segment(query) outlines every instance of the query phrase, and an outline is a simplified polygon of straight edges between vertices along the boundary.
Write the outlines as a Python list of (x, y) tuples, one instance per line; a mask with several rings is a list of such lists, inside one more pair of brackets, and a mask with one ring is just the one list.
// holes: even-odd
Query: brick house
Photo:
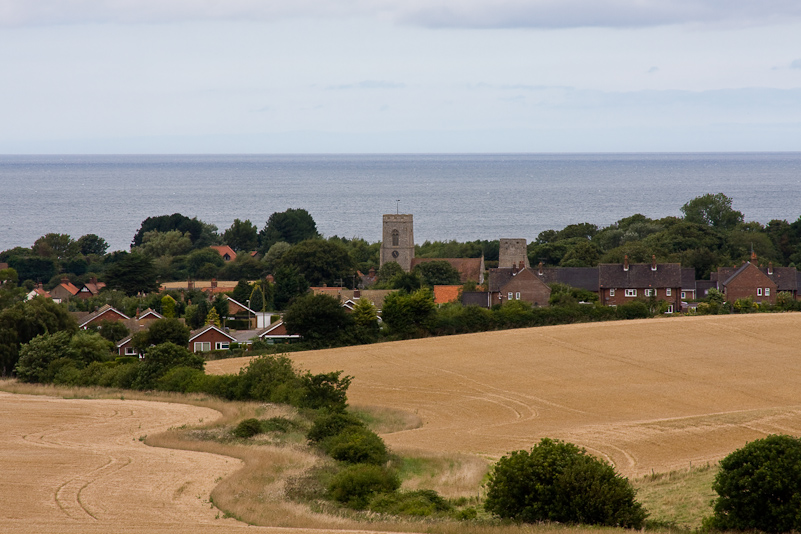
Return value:
[(81, 286), (75, 296), (83, 300), (96, 296), (100, 293), (100, 291), (106, 287), (106, 284), (103, 282), (98, 282), (96, 277), (92, 277), (89, 282)]
[(768, 266), (760, 269), (777, 285), (776, 292), (785, 292), (791, 294), (794, 300), (798, 298), (798, 270), (794, 267), (774, 267), (772, 262), (769, 262)]
[(300, 339), (301, 335), (289, 335), (283, 321), (277, 321), (264, 330), (258, 335), (259, 339), (269, 344), (272, 344), (278, 342), (288, 342), (291, 340), (295, 340)]
[(777, 284), (764, 272), (757, 266), (756, 262), (747, 262), (737, 268), (731, 267), (719, 267), (716, 275), (717, 289), (723, 293), (726, 301), (732, 302), (739, 299), (751, 297), (757, 303), (767, 302), (775, 305), (777, 293)]
[(598, 294), (599, 292), (599, 271), (598, 267), (568, 267), (544, 268), (541, 261), (537, 267), (537, 274), (542, 281), (546, 284), (558, 283), (567, 285), (571, 287), (586, 290)]
[(110, 305), (106, 304), (93, 313), (83, 318), (79, 325), (79, 328), (86, 329), (103, 321), (113, 322), (128, 321), (131, 319), (123, 313), (117, 310)]
[(668, 302), (668, 313), (680, 311), (682, 280), (681, 264), (677, 263), (657, 263), (654, 256), (651, 264), (630, 264), (626, 255), (623, 264), (602, 264), (598, 265), (599, 273), (599, 292), (600, 302), (605, 305), (616, 306), (637, 300), (654, 298)]
[(188, 345), (188, 349), (193, 352), (207, 352), (213, 350), (227, 350), (230, 346), (230, 342), (236, 342), (236, 338), (225, 332), (219, 328), (213, 325), (206, 325), (206, 326), (191, 333)]
[(489, 269), (489, 305), (501, 304), (510, 300), (521, 300), (536, 306), (548, 306), (551, 290), (531, 268), (505, 268)]

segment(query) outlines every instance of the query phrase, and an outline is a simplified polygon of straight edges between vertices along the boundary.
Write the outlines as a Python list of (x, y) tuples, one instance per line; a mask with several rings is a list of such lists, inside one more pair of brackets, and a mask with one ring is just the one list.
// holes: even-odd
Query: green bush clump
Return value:
[(234, 436), (245, 439), (250, 438), (258, 434), (262, 433), (262, 423), (260, 420), (253, 418), (249, 418), (241, 421), (232, 432)]
[(635, 492), (628, 480), (617, 475), (611, 466), (587, 454), (585, 450), (571, 444), (545, 438), (529, 452), (516, 451), (498, 461), (491, 471), (485, 505), (487, 511), (500, 517), (530, 523), (544, 521), (635, 528), (641, 528), (647, 515), (640, 503), (635, 500)]
[(735, 451), (722, 460), (713, 487), (719, 496), (714, 503), (714, 515), (705, 521), (705, 526), (722, 530), (757, 530), (770, 533), (801, 531), (801, 439), (783, 435), (773, 435), (754, 441)]
[(365, 509), (375, 495), (383, 493), (392, 493), (400, 487), (400, 481), (397, 474), (384, 467), (374, 465), (360, 464), (347, 467), (335, 475), (328, 486), (329, 495), (334, 500), (354, 509)]
[(323, 415), (315, 419), (306, 436), (309, 441), (313, 443), (318, 443), (328, 438), (338, 434), (350, 427), (365, 427), (364, 423), (357, 417), (351, 414), (342, 412), (336, 412)]
[(278, 416), (280, 417), (273, 417), (266, 420), (262, 421), (262, 432), (271, 432), (286, 433), (297, 427), (296, 423), (286, 418)]
[(354, 427), (349, 427), (342, 432), (323, 441), (321, 445), (326, 453), (336, 460), (353, 464), (366, 464), (381, 465), (386, 463), (390, 458), (385, 443), (378, 435), (366, 428)]
[(452, 510), (452, 506), (434, 490), (416, 490), (418, 491), (387, 493), (382, 493), (375, 496), (370, 502), (368, 507), (371, 511), (395, 515), (403, 515), (427, 517), (439, 513), (445, 513)]

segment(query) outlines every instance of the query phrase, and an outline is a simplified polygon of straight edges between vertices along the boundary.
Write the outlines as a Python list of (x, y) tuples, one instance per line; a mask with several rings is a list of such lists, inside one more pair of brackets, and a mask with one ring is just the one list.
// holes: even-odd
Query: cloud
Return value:
[(428, 27), (500, 28), (641, 27), (688, 23), (750, 25), (785, 23), (789, 20), (801, 17), (801, 2), (790, 0), (728, 0), (418, 0), (294, 0), (290, 1), (238, 0), (116, 0), (0, 0), (0, 26), (14, 26), (93, 23), (158, 23), (203, 20), (223, 20), (270, 21), (294, 17), (314, 18), (351, 17), (372, 18), (396, 23)]
[(407, 87), (402, 83), (386, 81), (380, 81), (366, 80), (354, 84), (334, 85), (325, 87), (328, 90), (338, 90), (361, 89), (398, 89)]
[(801, 58), (795, 60), (790, 64), (790, 68), (797, 69), (801, 69)]

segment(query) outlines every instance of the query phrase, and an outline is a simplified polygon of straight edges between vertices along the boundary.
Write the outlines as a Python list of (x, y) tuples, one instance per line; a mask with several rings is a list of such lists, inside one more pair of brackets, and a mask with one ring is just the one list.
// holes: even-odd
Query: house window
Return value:
[(770, 288), (765, 288), (764, 291), (764, 295), (767, 296), (765, 297), (770, 296)]
[(666, 288), (665, 291), (666, 296), (672, 296), (672, 289), (670, 288)]
[(516, 292), (515, 294), (515, 298), (516, 300), (520, 300), (520, 292)]
[(125, 355), (128, 356), (137, 355), (137, 352), (135, 348), (131, 346), (127, 346), (129, 347), (125, 347)]
[(614, 297), (615, 295), (615, 289), (610, 289), (609, 291), (609, 295), (610, 297)]
[(625, 289), (625, 297), (636, 297), (637, 295), (637, 289)]
[(211, 349), (211, 343), (209, 342), (195, 342), (194, 345), (194, 352), (203, 352), (210, 351)]
[(216, 342), (215, 345), (215, 350), (228, 350), (230, 345), (229, 346), (229, 342)]
[(395, 247), (399, 246), (399, 232), (397, 229), (392, 231), (391, 238), (392, 242), (392, 246)]
[(508, 300), (513, 300), (513, 294), (514, 293), (510, 292), (508, 294)]
[(652, 289), (646, 289), (645, 288), (644, 293), (646, 297), (651, 297), (656, 296), (656, 290)]
[(669, 314), (673, 313), (674, 309), (672, 304), (670, 306), (669, 304), (667, 311), (665, 312)]
[[(686, 294), (683, 290), (681, 293), (681, 299), (686, 299)], [(669, 288), (668, 291), (670, 291)], [(668, 294), (669, 296), (669, 293)]]
[(762, 296), (762, 288), (757, 288), (757, 296)]

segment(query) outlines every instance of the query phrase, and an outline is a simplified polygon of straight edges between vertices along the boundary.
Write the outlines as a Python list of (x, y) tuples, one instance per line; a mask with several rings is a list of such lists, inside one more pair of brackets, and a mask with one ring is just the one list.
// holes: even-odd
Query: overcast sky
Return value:
[(500, 152), (801, 151), (801, 2), (795, 0), (137, 0), (0, 0), (0, 153), (151, 153)]

